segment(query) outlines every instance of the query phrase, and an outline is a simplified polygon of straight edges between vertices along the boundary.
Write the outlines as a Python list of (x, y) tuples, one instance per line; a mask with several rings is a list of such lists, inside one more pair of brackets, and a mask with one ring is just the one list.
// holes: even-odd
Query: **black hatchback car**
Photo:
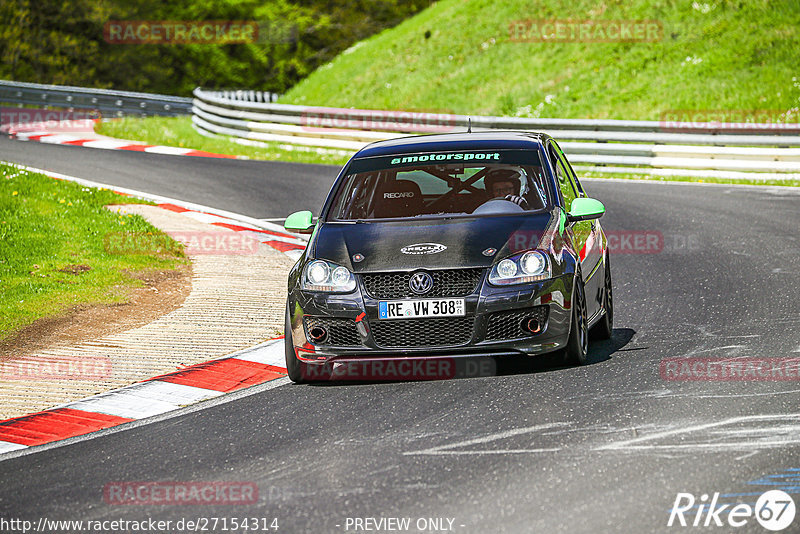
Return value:
[(295, 382), (331, 378), (330, 371), (349, 362), (379, 361), (396, 366), (399, 362), (477, 356), (533, 355), (561, 350), (567, 362), (586, 363), (590, 329), (601, 339), (611, 336), (613, 316), (612, 288), (606, 237), (598, 221), (606, 209), (600, 202), (588, 197), (559, 146), (549, 135), (524, 132), (481, 132), (408, 137), (370, 144), (352, 157), (339, 174), (316, 221), (309, 210), (292, 214), (285, 222), (286, 229), (311, 234), (307, 248), (289, 274), (285, 341), (288, 376)]

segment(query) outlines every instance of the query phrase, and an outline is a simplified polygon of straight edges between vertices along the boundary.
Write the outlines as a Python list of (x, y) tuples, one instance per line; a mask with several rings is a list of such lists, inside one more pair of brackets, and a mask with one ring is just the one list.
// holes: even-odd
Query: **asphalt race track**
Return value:
[[(800, 384), (796, 375), (787, 380), (677, 381), (661, 377), (661, 361), (670, 358), (800, 358), (800, 241), (800, 190), (591, 180), (583, 185), (608, 208), (602, 223), (607, 232), (617, 232), (625, 252), (612, 255), (616, 310), (614, 339), (589, 346), (594, 364), (563, 369), (546, 359), (500, 366), (501, 375), (444, 381), (305, 386), (289, 384), (143, 426), (0, 462), (0, 516), (30, 519), (157, 519), (254, 517), (277, 518), (283, 532), (354, 532), (354, 518), (409, 517), (413, 526), (419, 518), (450, 518), (453, 532), (648, 532), (693, 531), (699, 528), (666, 527), (677, 493), (720, 495), (719, 501), (753, 503), (760, 493), (785, 485), (787, 492), (800, 495), (796, 469), (800, 468)], [(317, 212), (337, 169), (331, 167), (167, 156), (1, 140), (0, 158), (102, 182), (192, 201), (261, 218), (284, 217), (293, 210), (309, 208)], [(104, 502), (103, 487), (118, 481), (249, 481), (259, 486), (259, 503), (245, 506), (119, 506)], [(661, 247), (635, 250), (636, 234), (661, 235)], [(716, 527), (710, 531), (764, 532), (753, 517), (744, 528)]]
[(129, 151), (96, 149), (75, 151), (77, 147), (10, 140), (0, 135), (0, 160), (14, 162), (98, 182), (188, 201), (258, 218), (285, 217), (296, 210), (310, 209), (316, 214), (322, 206), (331, 184), (339, 172), (340, 167), (277, 162), (272, 162), (265, 167), (264, 162), (245, 160), (135, 153)]

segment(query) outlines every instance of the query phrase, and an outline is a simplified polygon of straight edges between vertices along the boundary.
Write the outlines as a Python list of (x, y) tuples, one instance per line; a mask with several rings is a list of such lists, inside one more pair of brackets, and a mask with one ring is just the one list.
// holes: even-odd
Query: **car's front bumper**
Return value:
[[(402, 319), (379, 320), (378, 305), (381, 300), (397, 300), (371, 298), (360, 279), (355, 290), (347, 294), (334, 294), (294, 289), (289, 294), (291, 335), (297, 358), (309, 364), (370, 359), (460, 357), (478, 356), (531, 355), (554, 351), (566, 346), (570, 325), (571, 276), (567, 275), (539, 282), (501, 287), (492, 286), (485, 281), (485, 273), (477, 289), (465, 297), (466, 314), (464, 318)], [(514, 327), (530, 316), (541, 320), (541, 330), (534, 335)], [(313, 342), (308, 330), (314, 326), (324, 327), (329, 335), (321, 342)]]

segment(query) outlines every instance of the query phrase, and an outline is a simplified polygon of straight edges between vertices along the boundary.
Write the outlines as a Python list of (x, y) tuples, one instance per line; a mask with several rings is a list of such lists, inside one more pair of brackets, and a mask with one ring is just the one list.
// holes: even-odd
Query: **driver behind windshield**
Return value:
[(519, 170), (510, 168), (491, 169), (484, 178), (485, 187), (490, 199), (503, 199), (514, 203), (527, 210), (527, 202), (520, 194), (520, 187), (522, 175)]

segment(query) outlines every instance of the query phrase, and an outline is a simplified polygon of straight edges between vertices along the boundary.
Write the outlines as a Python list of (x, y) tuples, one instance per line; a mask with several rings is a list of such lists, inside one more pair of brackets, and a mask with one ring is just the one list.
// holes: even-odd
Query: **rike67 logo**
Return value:
[(709, 494), (704, 494), (698, 499), (690, 493), (678, 493), (671, 510), (667, 525), (671, 527), (674, 525), (684, 527), (708, 527), (712, 526), (740, 528), (751, 522), (753, 518), (764, 528), (770, 531), (782, 531), (791, 525), (795, 518), (796, 510), (794, 501), (790, 495), (780, 490), (771, 490), (760, 495), (754, 506), (745, 503), (731, 504), (733, 503), (719, 504), (720, 493), (714, 493), (709, 500)]

